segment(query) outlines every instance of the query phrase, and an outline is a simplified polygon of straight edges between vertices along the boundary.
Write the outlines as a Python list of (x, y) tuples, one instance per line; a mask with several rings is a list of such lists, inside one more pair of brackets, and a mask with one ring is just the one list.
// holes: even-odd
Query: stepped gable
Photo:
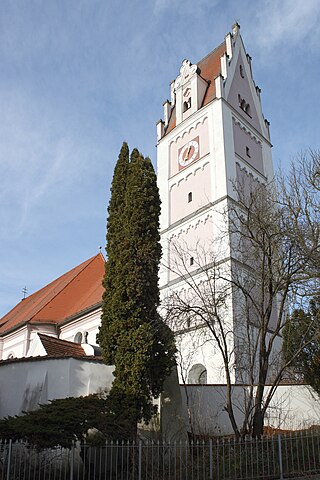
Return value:
[(69, 356), (74, 357), (82, 357), (87, 355), (81, 345), (76, 343), (60, 339), (44, 334), (38, 333), (38, 335), (45, 350), (48, 356), (53, 357)]
[(9, 312), (0, 320), (0, 336), (10, 330), (22, 326), (27, 323), (48, 323), (59, 324), (68, 318), (101, 302), (103, 292), (102, 281), (104, 274), (104, 269), (105, 261), (103, 255), (99, 253), (66, 273), (49, 284), (21, 301)]
[[(221, 73), (221, 58), (226, 52), (226, 43), (224, 40), (222, 43), (200, 61), (197, 64), (201, 77), (208, 82), (208, 87), (203, 100), (202, 107), (207, 105), (209, 103), (216, 97), (215, 84), (215, 80)], [(166, 127), (165, 135), (172, 131), (176, 127), (176, 123), (175, 106), (174, 106), (171, 111), (170, 117), (167, 128)]]

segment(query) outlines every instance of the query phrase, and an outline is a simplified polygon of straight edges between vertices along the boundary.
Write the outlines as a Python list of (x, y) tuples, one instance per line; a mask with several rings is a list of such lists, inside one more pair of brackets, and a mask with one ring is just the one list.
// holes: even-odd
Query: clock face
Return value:
[(180, 149), (178, 159), (180, 167), (185, 167), (195, 160), (199, 158), (199, 138), (197, 137), (186, 144)]

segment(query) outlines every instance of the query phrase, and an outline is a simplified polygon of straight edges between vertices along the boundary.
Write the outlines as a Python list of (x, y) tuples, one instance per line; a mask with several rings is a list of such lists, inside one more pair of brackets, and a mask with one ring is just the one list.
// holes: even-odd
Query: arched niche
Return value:
[(205, 366), (199, 363), (192, 366), (188, 374), (188, 383), (191, 384), (202, 384), (202, 385), (207, 383), (207, 370)]

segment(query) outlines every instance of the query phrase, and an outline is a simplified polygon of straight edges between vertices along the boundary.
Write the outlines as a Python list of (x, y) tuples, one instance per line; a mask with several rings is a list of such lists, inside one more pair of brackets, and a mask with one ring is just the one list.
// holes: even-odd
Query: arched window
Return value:
[(191, 108), (191, 97), (189, 97), (185, 102), (184, 100), (183, 107), (183, 112), (185, 112)]
[(78, 331), (74, 337), (74, 342), (79, 344), (83, 343), (83, 336), (82, 332), (79, 331), (79, 333)]
[(238, 98), (239, 106), (242, 110), (250, 116), (250, 104), (246, 102), (246, 100), (239, 95), (241, 94), (238, 94)]
[(191, 384), (202, 384), (202, 385), (207, 383), (207, 371), (204, 365), (200, 364), (196, 364), (191, 367), (191, 368), (188, 374), (188, 383)]
[(14, 358), (14, 354), (11, 352), (10, 352), (7, 357), (7, 359), (13, 359)]

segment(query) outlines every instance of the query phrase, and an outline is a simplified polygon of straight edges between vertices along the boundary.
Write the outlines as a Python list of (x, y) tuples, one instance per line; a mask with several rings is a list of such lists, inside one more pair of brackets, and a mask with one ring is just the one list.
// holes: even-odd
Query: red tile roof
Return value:
[(53, 357), (51, 356), (57, 357), (66, 356), (79, 357), (86, 356), (85, 352), (81, 345), (76, 343), (60, 339), (54, 337), (39, 333), (38, 335), (41, 340), (42, 344), (45, 349), (48, 356)]
[[(216, 97), (215, 86), (215, 80), (221, 73), (221, 64), (220, 60), (222, 56), (226, 53), (226, 45), (225, 40), (216, 48), (200, 61), (197, 64), (201, 77), (208, 82), (208, 87), (206, 92), (202, 103), (202, 107), (206, 105), (212, 101)], [(173, 107), (167, 127), (164, 134), (166, 134), (173, 130), (176, 126), (176, 122), (175, 107)]]
[(226, 45), (225, 41), (205, 57), (197, 64), (200, 71), (200, 76), (210, 83), (204, 98), (203, 102), (203, 106), (206, 105), (214, 99), (216, 95), (215, 88), (215, 80), (221, 73), (221, 62), (220, 60), (226, 52)]
[(101, 302), (103, 292), (102, 281), (104, 274), (104, 269), (105, 261), (103, 255), (99, 253), (71, 270), (38, 291), (29, 296), (18, 304), (0, 320), (0, 336), (8, 331), (26, 323), (50, 323), (59, 324), (69, 317), (72, 316)]

